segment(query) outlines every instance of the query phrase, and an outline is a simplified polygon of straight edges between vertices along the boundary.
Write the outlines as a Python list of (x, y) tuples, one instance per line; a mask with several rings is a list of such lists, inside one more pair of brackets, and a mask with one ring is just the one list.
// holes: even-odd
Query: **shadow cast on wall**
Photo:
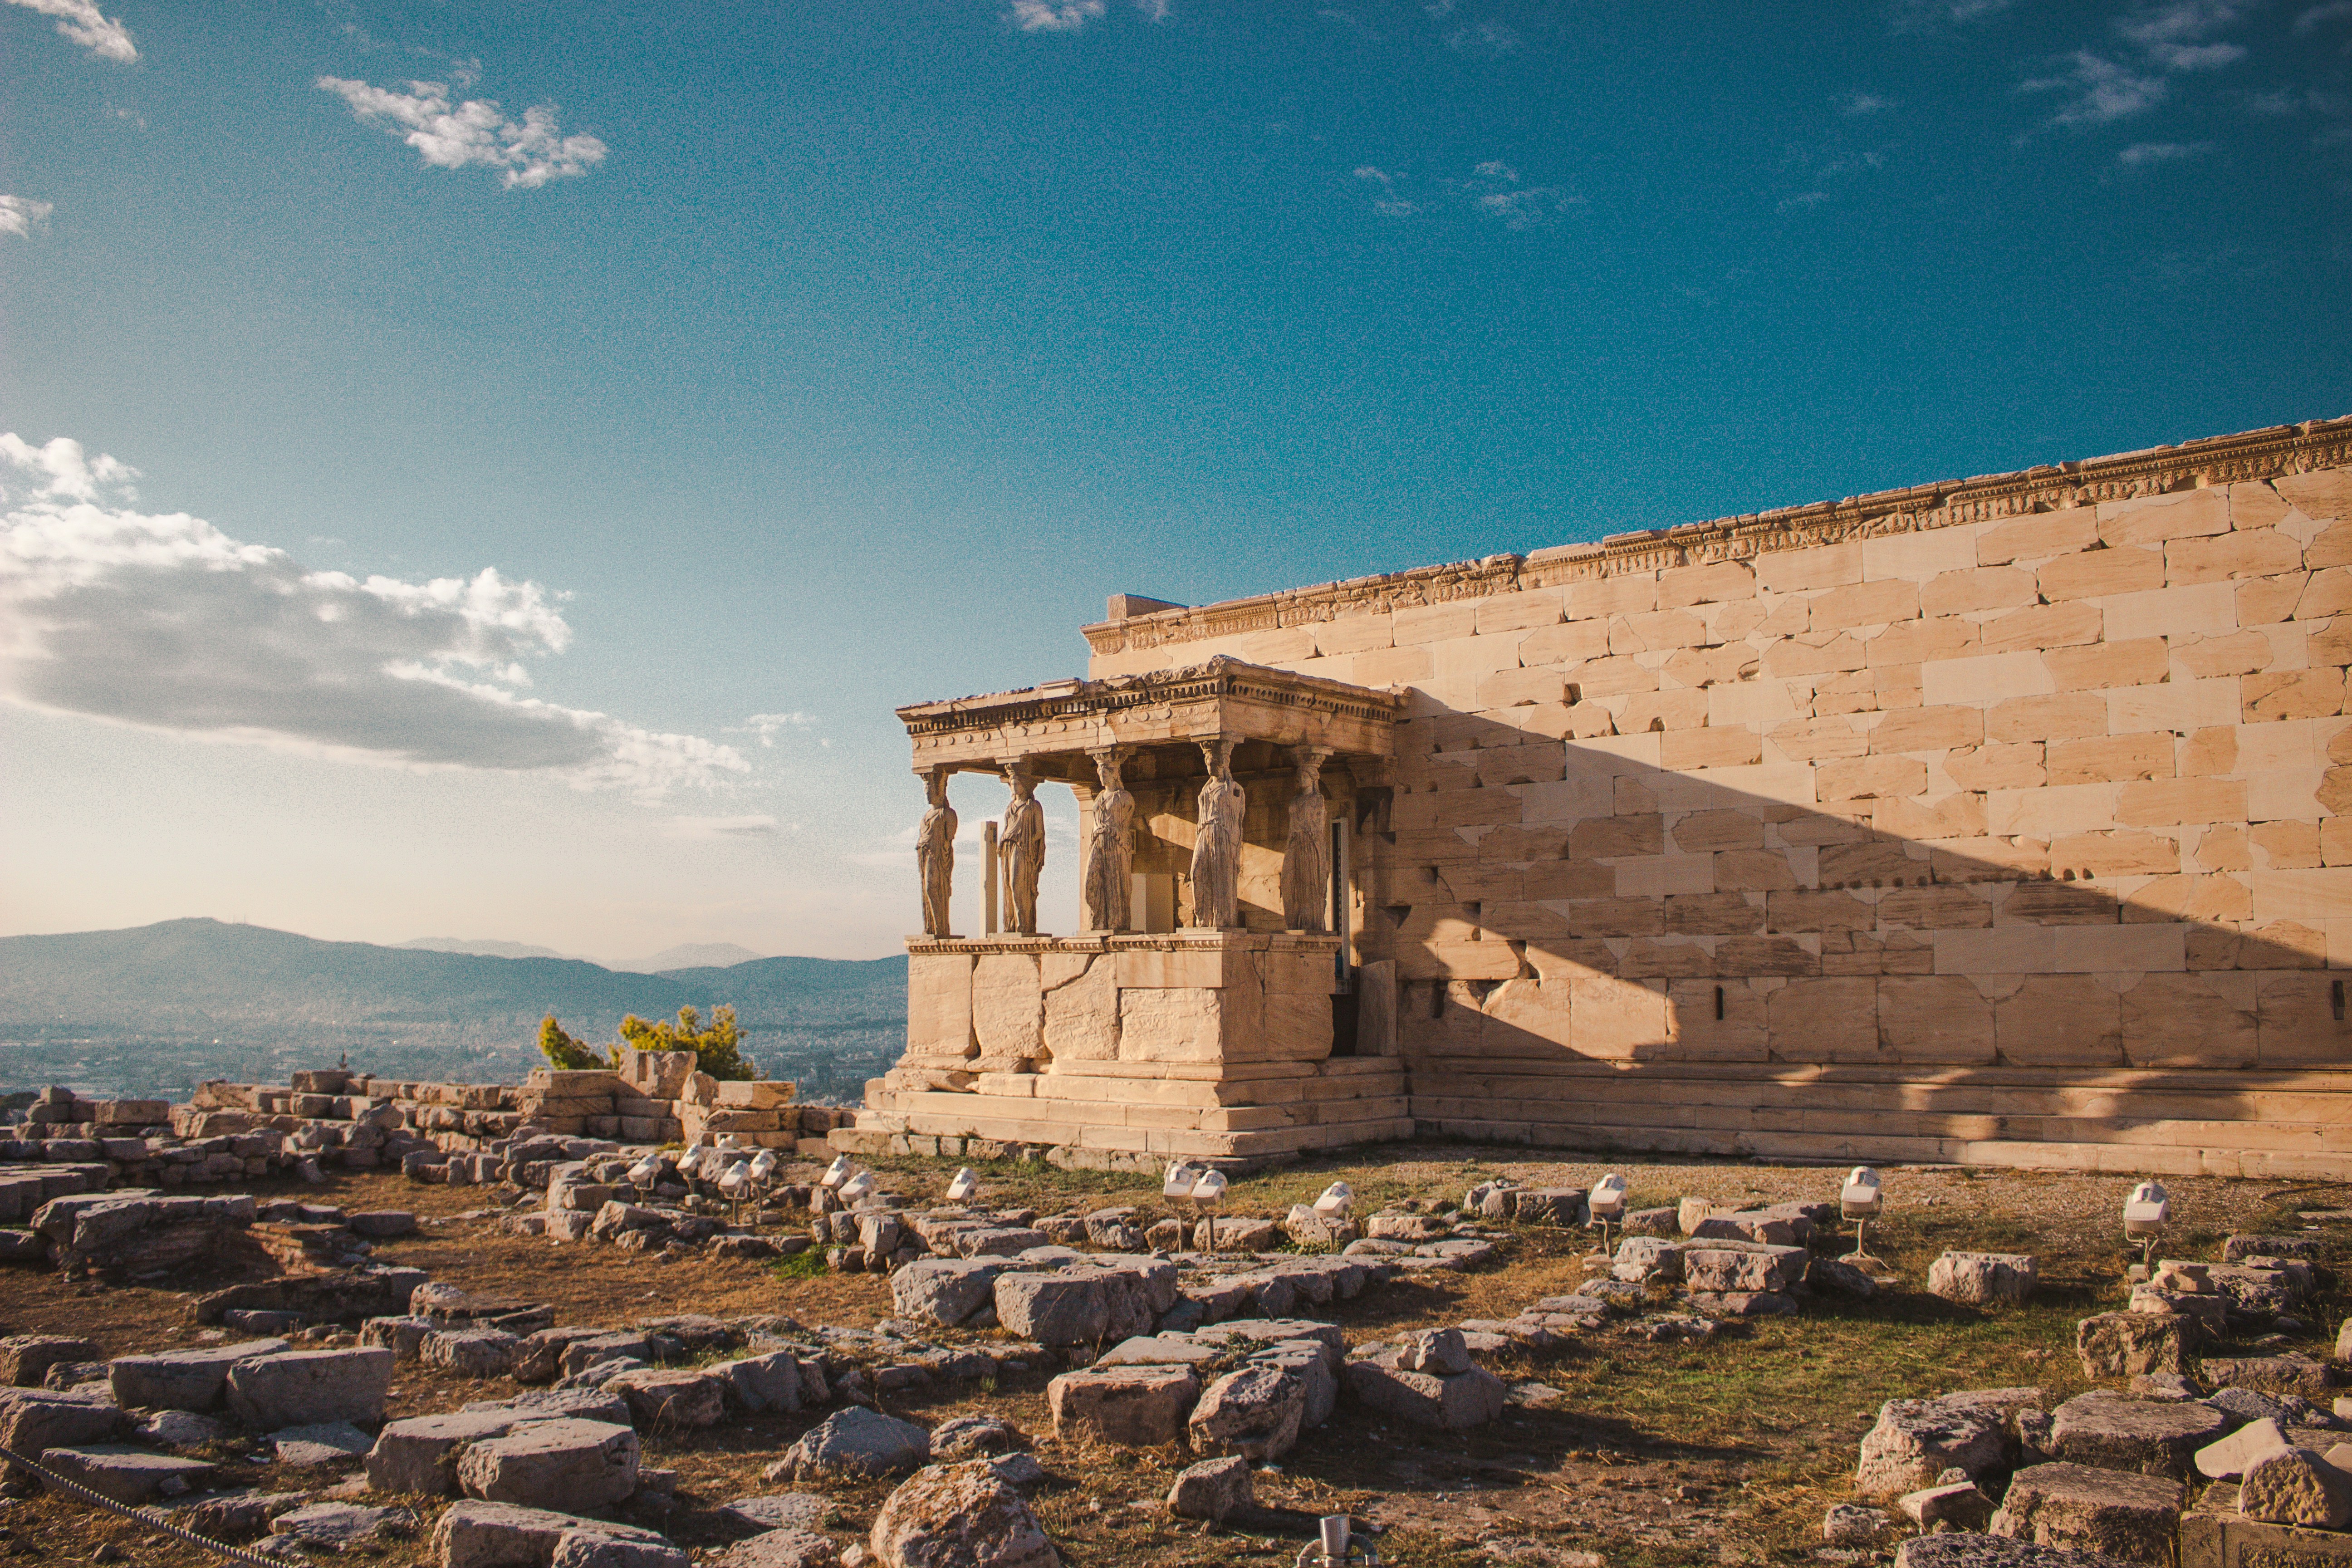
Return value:
[[(1443, 711), (1411, 718), (1394, 792), (1359, 797), (1360, 959), (1396, 962), (1398, 1045), (1410, 1070), (1412, 1114), (1424, 1131), (1569, 1146), (1828, 1158), (1904, 1158), (2227, 1173), (2339, 1174), (2352, 1150), (2352, 1078), (2336, 1072), (2352, 1053), (2342, 973), (2328, 971), (2324, 924), (2259, 917), (2264, 869), (2321, 865), (2321, 825), (2299, 821), (2251, 826), (2232, 757), (2194, 755), (2200, 736), (2169, 736), (2160, 768), (2137, 766), (2120, 739), (2066, 752), (2041, 742), (1986, 745), (1980, 730), (1916, 737), (1970, 786), (1923, 804), (1928, 763), (1891, 749), (1883, 721), (1871, 745), (1788, 770), (1810, 804), (1775, 798), (1770, 765), (1674, 770), (1656, 763), (1656, 734), (1557, 739), (1481, 714)], [(2010, 800), (2040, 811), (2068, 769), (2102, 786), (2105, 825), (2036, 835), (2032, 819), (1987, 823)], [(1920, 710), (1922, 725), (1981, 725), (1980, 714)], [(1812, 803), (1814, 773), (1842, 793), (1834, 809)]]

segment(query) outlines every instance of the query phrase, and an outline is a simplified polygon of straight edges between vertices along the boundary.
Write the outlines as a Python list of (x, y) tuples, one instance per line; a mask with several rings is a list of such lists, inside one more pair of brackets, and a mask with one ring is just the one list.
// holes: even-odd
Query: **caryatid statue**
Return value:
[(1244, 788), (1231, 774), (1231, 758), (1234, 741), (1223, 738), (1200, 743), (1210, 775), (1198, 796), (1198, 821), (1191, 868), (1193, 904), (1192, 923), (1196, 928), (1226, 929), (1239, 926), (1238, 879), (1246, 800)]
[(929, 805), (920, 823), (917, 841), (917, 855), (921, 889), (923, 929), (928, 936), (942, 938), (951, 935), (950, 910), (955, 842), (959, 818), (948, 802), (947, 791), (950, 773), (946, 768), (934, 768), (927, 776), (927, 794)]
[(1115, 747), (1092, 752), (1101, 792), (1094, 801), (1094, 821), (1083, 891), (1087, 930), (1114, 931), (1126, 930), (1129, 922), (1129, 896), (1133, 855), (1134, 797), (1122, 786), (1120, 753)]
[(1307, 747), (1297, 753), (1297, 791), (1289, 808), (1288, 831), (1281, 873), (1281, 889), (1286, 930), (1319, 933), (1327, 929), (1328, 884), (1330, 874), (1328, 810), (1319, 784), (1319, 771), (1328, 752)]
[(1013, 796), (1000, 827), (999, 845), (1006, 877), (1007, 931), (1019, 935), (1036, 935), (1038, 890), (1046, 849), (1043, 807), (1034, 797), (1035, 781), (1024, 765), (1016, 762), (1007, 773)]

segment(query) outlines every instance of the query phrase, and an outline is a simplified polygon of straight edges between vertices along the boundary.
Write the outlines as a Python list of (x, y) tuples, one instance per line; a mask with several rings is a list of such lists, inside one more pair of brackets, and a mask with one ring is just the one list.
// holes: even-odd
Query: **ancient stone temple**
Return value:
[[(900, 710), (935, 807), (926, 826), (926, 935), (911, 941), (908, 1053), (870, 1092), (860, 1135), (995, 1139), (1138, 1156), (1266, 1154), (1423, 1131), (1567, 1147), (2341, 1177), (2352, 1169), (2352, 836), (2336, 809), (2352, 796), (2352, 420), (2338, 419), (1192, 607), (1122, 596), (1090, 627), (1087, 679)], [(949, 779), (972, 770), (1015, 779), (1016, 810), (971, 866), (953, 867)], [(1018, 808), (1024, 784), (1076, 791), (1083, 819), (1078, 866), (1049, 866)], [(1089, 930), (1034, 932), (1037, 876), (1077, 876)], [(989, 930), (950, 932), (945, 891), (955, 872), (985, 879)]]

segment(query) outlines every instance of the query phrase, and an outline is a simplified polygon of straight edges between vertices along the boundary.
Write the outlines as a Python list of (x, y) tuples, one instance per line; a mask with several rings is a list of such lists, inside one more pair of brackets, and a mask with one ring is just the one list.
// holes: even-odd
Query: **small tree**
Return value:
[(584, 1042), (568, 1034), (551, 1013), (542, 1020), (538, 1039), (539, 1048), (552, 1067), (561, 1070), (576, 1070), (604, 1068), (611, 1065)]
[(647, 1022), (631, 1015), (624, 1018), (618, 1030), (625, 1044), (644, 1051), (694, 1051), (699, 1069), (720, 1080), (751, 1080), (759, 1076), (756, 1063), (740, 1053), (741, 1037), (733, 1005), (721, 1005), (714, 1010), (709, 1028), (702, 1027), (697, 1009), (681, 1005), (677, 1022)]

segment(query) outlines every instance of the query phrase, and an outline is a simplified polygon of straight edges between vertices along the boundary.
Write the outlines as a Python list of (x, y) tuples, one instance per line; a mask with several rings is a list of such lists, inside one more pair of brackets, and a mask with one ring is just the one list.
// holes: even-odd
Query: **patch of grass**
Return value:
[(777, 1279), (782, 1280), (814, 1279), (825, 1276), (827, 1272), (823, 1248), (813, 1246), (774, 1264), (769, 1271)]

